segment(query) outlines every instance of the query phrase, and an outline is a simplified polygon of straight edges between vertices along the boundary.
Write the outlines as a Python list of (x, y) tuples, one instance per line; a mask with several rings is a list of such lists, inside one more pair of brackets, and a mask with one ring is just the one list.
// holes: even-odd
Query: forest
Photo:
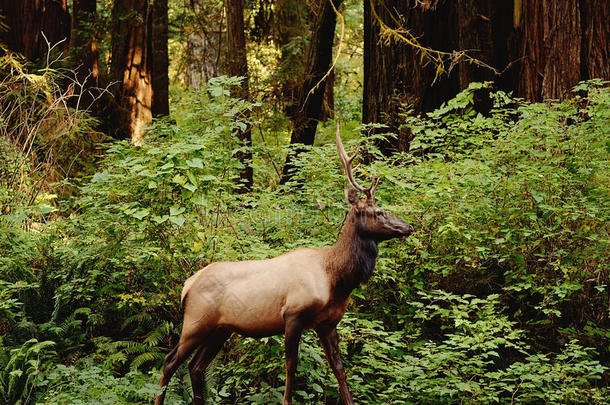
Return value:
[[(348, 388), (356, 404), (610, 404), (610, 2), (601, 0), (0, 0), (0, 404), (149, 404), (165, 391), (165, 404), (198, 404), (186, 363), (179, 367), (165, 390), (159, 384), (166, 357), (180, 339), (184, 309), (180, 299), (185, 280), (210, 263), (268, 259), (296, 249), (332, 246), (350, 220), (350, 183), (336, 145), (338, 127), (348, 156), (357, 153), (353, 174), (360, 185), (380, 178), (375, 194), (376, 205), (413, 226), (412, 233), (380, 243), (374, 272), (367, 282), (357, 284), (337, 329)], [(233, 333), (205, 371), (204, 397), (210, 404), (281, 404), (288, 375), (284, 336), (248, 337)], [(344, 404), (345, 396), (315, 332), (302, 333), (293, 391), (294, 404)]]

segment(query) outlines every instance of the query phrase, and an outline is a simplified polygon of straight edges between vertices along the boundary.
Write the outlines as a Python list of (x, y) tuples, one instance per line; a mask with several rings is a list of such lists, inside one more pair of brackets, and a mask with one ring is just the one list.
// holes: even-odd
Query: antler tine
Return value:
[(369, 186), (370, 194), (370, 198), (374, 198), (374, 194), (377, 188), (381, 181), (381, 178), (375, 178), (377, 179), (373, 179), (373, 180), (370, 187)]
[(357, 147), (355, 152), (349, 159), (348, 161), (351, 165), (351, 163), (355, 157), (356, 158), (359, 155), (360, 151), (360, 147)]
[(337, 122), (336, 141), (337, 150), (347, 176), (350, 183), (354, 189), (363, 193), (369, 197), (371, 197), (371, 188), (367, 189), (357, 183), (354, 177), (353, 170), (351, 164), (353, 160), (358, 154), (359, 150), (351, 157), (348, 158), (343, 145), (340, 135), (340, 126)]

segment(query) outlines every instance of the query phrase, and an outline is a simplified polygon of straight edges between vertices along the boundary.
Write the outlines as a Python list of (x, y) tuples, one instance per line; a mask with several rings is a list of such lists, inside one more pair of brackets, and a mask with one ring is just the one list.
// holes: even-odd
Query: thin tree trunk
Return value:
[(292, 152), (288, 154), (284, 167), (280, 184), (284, 184), (293, 175), (294, 167), (293, 160), (304, 150), (297, 145), (313, 145), (317, 126), (320, 119), (327, 81), (324, 77), (328, 72), (331, 66), (336, 23), (336, 10), (340, 7), (342, 0), (325, 0), (321, 8), (321, 12), (316, 21), (311, 38), (307, 61), (308, 71), (307, 78), (304, 82), (299, 94), (298, 108), (293, 115), (293, 131), (291, 137), (291, 145), (296, 145)]
[(168, 45), (168, 0), (153, 0), (152, 13), (152, 63), (151, 70), (153, 95), (152, 106), (152, 113), (153, 117), (164, 116), (169, 116), (169, 81), (168, 70), (169, 66)]
[(129, 138), (136, 144), (140, 143), (144, 132), (143, 128), (152, 122), (152, 92), (150, 38), (151, 16), (150, 3), (146, 0), (123, 0), (115, 2), (112, 13), (113, 24), (111, 77), (112, 81), (118, 82), (114, 89), (115, 99), (118, 105), (111, 120), (116, 126), (114, 130), (114, 136), (121, 138)]
[(323, 100), (323, 104), (321, 114), (320, 121), (324, 122), (330, 119), (334, 119), (334, 93), (335, 77), (335, 73), (334, 68), (328, 76), (326, 80), (326, 86)]
[(80, 95), (76, 103), (78, 109), (85, 109), (94, 112), (98, 109), (93, 104), (95, 99), (99, 95), (97, 91), (99, 75), (98, 46), (91, 28), (95, 21), (96, 17), (96, 0), (74, 0), (73, 7), (71, 44), (70, 42), (71, 51), (74, 56), (75, 68), (77, 81), (80, 86)]
[(195, 17), (194, 23), (185, 27), (187, 44), (186, 55), (185, 81), (188, 88), (199, 89), (211, 78), (225, 74), (226, 63), (225, 58), (226, 49), (224, 4), (219, 7), (216, 3), (203, 0), (193, 0), (190, 4)]
[(308, 33), (307, 20), (307, 4), (298, 0), (277, 0), (275, 23), (277, 34), (277, 43), (280, 50), (280, 67), (277, 73), (278, 78), (275, 91), (279, 93), (279, 97), (283, 110), (291, 119), (298, 107), (299, 99), (298, 95), (306, 68), (305, 52), (298, 45), (303, 44)]
[[(240, 99), (249, 100), (249, 83), (245, 36), (244, 23), (244, 5), (243, 0), (226, 0), (228, 41), (227, 64), (227, 71), (230, 76), (240, 76), (244, 78), (241, 86), (234, 89), (232, 96)], [(242, 147), (245, 147), (246, 151), (236, 153), (236, 157), (242, 163), (243, 167), (240, 173), (240, 185), (237, 192), (244, 193), (250, 191), (252, 187), (253, 182), (251, 126), (249, 124), (245, 130), (237, 130), (236, 135)], [(249, 114), (245, 113), (243, 117), (244, 121), (249, 121)]]

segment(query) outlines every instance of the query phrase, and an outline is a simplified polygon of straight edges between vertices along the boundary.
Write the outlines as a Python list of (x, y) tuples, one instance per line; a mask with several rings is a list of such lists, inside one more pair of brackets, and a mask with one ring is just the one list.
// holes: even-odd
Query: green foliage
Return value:
[(85, 175), (93, 171), (97, 145), (105, 136), (95, 130), (96, 122), (79, 103), (81, 94), (74, 90), (79, 88), (74, 82), (72, 72), (50, 65), (38, 70), (31, 68), (11, 52), (4, 52), (0, 59), (0, 103), (2, 110), (0, 117), (0, 212), (4, 215), (12, 214), (11, 221), (20, 222), (33, 213), (39, 221), (55, 210), (53, 203), (58, 190), (66, 191), (65, 185), (57, 184), (53, 188), (52, 183)]
[[(374, 140), (349, 136), (360, 131), (353, 122), (343, 126), (347, 150), (360, 146), (374, 159), (360, 168), (357, 176), (379, 175), (386, 178), (377, 191), (378, 204), (414, 224), (416, 232), (404, 241), (390, 241), (381, 246), (375, 277), (353, 293), (354, 301), (339, 328), (349, 382), (358, 403), (603, 403), (607, 395), (610, 337), (608, 318), (610, 182), (609, 165), (610, 91), (597, 81), (579, 84), (577, 97), (558, 103), (524, 105), (500, 93), (491, 95), (495, 105), (488, 117), (478, 114), (472, 106), (473, 92), (486, 85), (473, 85), (434, 113), (424, 117), (403, 117), (415, 136), (412, 152), (385, 157), (374, 147)], [(176, 96), (174, 121), (155, 122), (143, 147), (123, 142), (110, 143), (98, 171), (76, 187), (74, 196), (39, 200), (57, 210), (53, 222), (47, 214), (14, 206), (0, 220), (0, 329), (6, 335), (0, 342), (1, 400), (49, 403), (90, 403), (93, 398), (124, 403), (148, 403), (157, 391), (158, 369), (178, 332), (181, 319), (179, 296), (182, 282), (198, 268), (213, 261), (267, 258), (297, 247), (330, 245), (336, 238), (344, 218), (343, 177), (332, 139), (333, 125), (319, 129), (318, 142), (296, 162), (301, 171), (292, 183), (276, 188), (277, 174), (271, 162), (280, 162), (287, 134), (279, 117), (266, 117), (261, 106), (230, 98), (230, 87), (239, 84), (239, 78), (217, 78), (202, 92)], [(285, 376), (282, 338), (251, 339), (234, 337), (210, 368), (208, 393), (213, 403), (276, 403), (281, 398)], [(339, 403), (336, 384), (314, 334), (303, 336), (296, 397), (298, 403)], [(232, 157), (241, 147), (232, 133), (247, 124), (241, 117), (244, 110), (253, 110), (255, 132), (253, 165), (257, 174), (254, 192), (243, 196), (234, 193), (241, 163)], [(188, 379), (183, 368), (170, 387), (170, 402), (189, 403)], [(0, 196), (10, 196), (13, 190), (2, 184)]]
[(481, 83), (473, 82), (466, 89), (444, 104), (438, 109), (423, 116), (405, 115), (403, 127), (411, 131), (414, 137), (410, 145), (410, 152), (415, 155), (430, 158), (442, 158), (455, 161), (466, 158), (473, 152), (482, 147), (491, 145), (495, 139), (508, 131), (513, 123), (510, 116), (515, 112), (509, 105), (514, 102), (506, 94), (499, 92), (492, 94), (494, 108), (490, 117), (485, 117), (474, 109), (474, 97), (477, 92), (491, 88), (491, 83)]
[(504, 294), (514, 294), (513, 302), (521, 305), (515, 315), (532, 308), (540, 311), (541, 318), (528, 320), (542, 322), (543, 326), (558, 320), (563, 310), (572, 310), (563, 303), (572, 299), (575, 292), (586, 294), (587, 307), (579, 307), (581, 311), (591, 310), (608, 297), (604, 284), (608, 277), (608, 223), (609, 219), (607, 141), (607, 91), (592, 88), (586, 104), (577, 99), (546, 107), (542, 105), (525, 105), (519, 108), (520, 119), (507, 134), (499, 138), (490, 147), (473, 150), (468, 158), (451, 164), (443, 164), (441, 160), (431, 159), (413, 167), (407, 176), (409, 184), (418, 185), (403, 198), (413, 202), (409, 211), (421, 221), (421, 233), (426, 239), (417, 238), (420, 269), (453, 279), (486, 279), (490, 283), (504, 283)]
[[(131, 371), (120, 377), (115, 377), (110, 371), (94, 363), (84, 362), (78, 366), (58, 364), (45, 375), (46, 379), (44, 383), (48, 391), (45, 396), (40, 399), (38, 403), (48, 405), (70, 404), (74, 405), (97, 404), (144, 404), (151, 403), (153, 399), (160, 391), (157, 381), (150, 376), (137, 371)], [(174, 405), (187, 403), (174, 396), (170, 395), (166, 403)]]
[(45, 364), (45, 360), (50, 359), (49, 349), (55, 345), (53, 341), (44, 341), (40, 342), (35, 339), (30, 339), (19, 347), (11, 350), (6, 353), (0, 352), (0, 399), (2, 403), (19, 405), (27, 403), (31, 398), (34, 389), (40, 386), (41, 372)]
[[(603, 393), (591, 387), (607, 368), (592, 360), (593, 350), (581, 346), (575, 341), (570, 342), (559, 354), (533, 354), (530, 347), (524, 342), (524, 331), (516, 328), (516, 323), (504, 315), (497, 294), (482, 299), (469, 295), (461, 296), (441, 291), (433, 291), (429, 293), (420, 292), (420, 300), (411, 303), (415, 313), (414, 318), (424, 320), (423, 328), (407, 335), (400, 331), (389, 331), (377, 320), (350, 319), (365, 345), (355, 359), (353, 380), (363, 403), (452, 403), (459, 400), (471, 403), (530, 403), (539, 400), (545, 403), (573, 402), (584, 403), (603, 403)], [(443, 334), (434, 340), (425, 337), (423, 331), (428, 323), (440, 324)], [(516, 354), (519, 360), (511, 362)]]

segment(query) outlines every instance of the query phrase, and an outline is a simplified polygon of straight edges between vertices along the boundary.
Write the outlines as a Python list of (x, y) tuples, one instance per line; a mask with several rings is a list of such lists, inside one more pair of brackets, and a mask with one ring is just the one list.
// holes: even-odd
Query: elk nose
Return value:
[(410, 235), (413, 231), (413, 227), (409, 224), (406, 224), (405, 222), (405, 224), (402, 230), (401, 230), (402, 235), (405, 236), (405, 237)]

